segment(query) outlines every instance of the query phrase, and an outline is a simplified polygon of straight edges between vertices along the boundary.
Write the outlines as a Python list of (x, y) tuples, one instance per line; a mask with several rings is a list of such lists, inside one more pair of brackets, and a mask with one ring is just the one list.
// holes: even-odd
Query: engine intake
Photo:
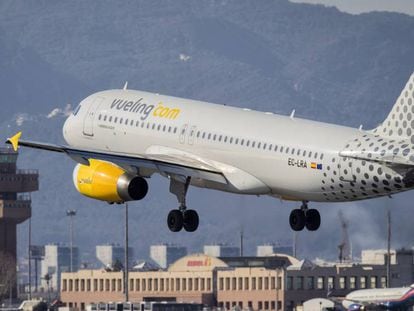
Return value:
[(80, 193), (88, 197), (103, 201), (120, 203), (128, 201), (140, 200), (144, 198), (148, 191), (148, 185), (145, 179), (139, 176), (134, 175), (127, 172), (118, 166), (112, 163), (99, 160), (91, 159), (89, 160), (90, 166), (79, 164), (75, 167), (73, 174), (73, 181), (76, 188)]

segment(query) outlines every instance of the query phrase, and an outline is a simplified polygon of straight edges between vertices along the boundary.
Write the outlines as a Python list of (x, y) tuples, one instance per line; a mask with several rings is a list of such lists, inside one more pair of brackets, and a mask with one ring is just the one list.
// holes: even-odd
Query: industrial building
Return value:
[(150, 248), (150, 258), (157, 264), (162, 268), (166, 268), (178, 259), (187, 255), (187, 251), (186, 247), (165, 243), (157, 245), (152, 245)]
[[(224, 307), (229, 309), (235, 306), (257, 310), (295, 310), (309, 299), (324, 297), (342, 297), (355, 289), (376, 288), (385, 287), (387, 282), (386, 266), (382, 264), (344, 263), (317, 265), (307, 260), (300, 261), (288, 255), (277, 254), (264, 257), (226, 257), (218, 258), (202, 254), (196, 254), (180, 258), (166, 270), (150, 271), (134, 271), (129, 273), (129, 297), (132, 302), (155, 300), (163, 300), (201, 303), (208, 306)], [(75, 273), (62, 273), (62, 281), (61, 300), (67, 305), (82, 310), (90, 303), (120, 301), (124, 299), (123, 272), (109, 272), (102, 270), (81, 270)], [(414, 282), (413, 250), (400, 250), (396, 252), (395, 262), (391, 264), (391, 286), (395, 287), (409, 285)]]
[(203, 250), (204, 254), (214, 257), (232, 257), (239, 256), (240, 254), (240, 248), (235, 246), (228, 245), (223, 243), (217, 243), (219, 244), (205, 245), (204, 244)]
[[(107, 244), (105, 245), (96, 245), (96, 257), (99, 261), (104, 267), (111, 267), (117, 261), (124, 264), (125, 258), (125, 248), (118, 244)], [(130, 267), (134, 257), (134, 252), (133, 248), (128, 247), (128, 261)]]
[[(0, 148), (0, 238), (0, 256), (4, 257), (2, 265), (7, 261), (8, 271), (13, 270), (16, 276), (16, 229), (17, 225), (23, 222), (31, 217), (31, 201), (30, 192), (37, 191), (39, 187), (37, 170), (27, 170), (17, 169), (17, 161), (18, 153), (9, 148)], [(16, 297), (16, 279), (14, 276), (11, 296)]]
[[(44, 256), (41, 262), (41, 273), (42, 277), (41, 282), (41, 286), (45, 289), (49, 288), (51, 292), (55, 291), (59, 291), (60, 289), (61, 280), (60, 280), (62, 272), (69, 272), (71, 265), (71, 250), (70, 246), (55, 244), (44, 245)], [(77, 247), (72, 247), (72, 271), (78, 271), (80, 264), (79, 255), (79, 251)], [(50, 279), (48, 280), (44, 277), (48, 275)]]

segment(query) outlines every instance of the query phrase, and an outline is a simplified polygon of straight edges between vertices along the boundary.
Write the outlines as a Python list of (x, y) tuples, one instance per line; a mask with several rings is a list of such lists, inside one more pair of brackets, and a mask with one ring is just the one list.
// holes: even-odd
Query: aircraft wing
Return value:
[(129, 166), (135, 167), (141, 169), (150, 169), (158, 171), (168, 176), (174, 175), (191, 177), (220, 183), (227, 184), (227, 180), (222, 171), (206, 163), (194, 158), (163, 155), (150, 154), (146, 155), (140, 155), (98, 150), (73, 148), (69, 146), (44, 143), (33, 141), (20, 140), (21, 132), (7, 140), (6, 143), (11, 144), (15, 151), (20, 146), (62, 153), (66, 154), (77, 162), (85, 165), (89, 165), (89, 159), (98, 159), (108, 161), (118, 165), (122, 167)]

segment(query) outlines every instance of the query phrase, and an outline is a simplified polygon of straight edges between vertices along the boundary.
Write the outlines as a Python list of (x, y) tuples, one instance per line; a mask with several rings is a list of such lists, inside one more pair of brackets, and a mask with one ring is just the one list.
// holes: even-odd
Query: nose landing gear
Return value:
[(303, 201), (300, 209), (296, 209), (292, 210), (289, 218), (289, 222), (292, 230), (297, 231), (302, 231), (306, 227), (310, 231), (315, 231), (319, 229), (321, 221), (320, 214), (316, 209), (308, 209), (307, 201)]

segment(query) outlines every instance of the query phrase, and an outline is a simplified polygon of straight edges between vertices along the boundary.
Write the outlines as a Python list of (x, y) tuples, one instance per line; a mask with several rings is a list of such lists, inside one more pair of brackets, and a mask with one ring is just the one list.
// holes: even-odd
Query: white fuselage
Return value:
[(213, 188), (225, 191), (252, 194), (265, 194), (292, 200), (315, 201), (350, 201), (385, 195), (406, 190), (400, 174), (392, 169), (376, 161), (368, 162), (340, 156), (340, 152), (345, 149), (348, 143), (354, 141), (379, 140), (373, 133), (352, 128), (238, 108), (132, 90), (109, 90), (93, 94), (81, 102), (80, 107), (69, 117), (64, 126), (64, 137), (68, 144), (73, 147), (115, 152), (124, 154), (144, 156), (157, 150), (178, 150), (235, 170), (244, 173), (239, 176), (248, 176), (245, 188), (226, 186), (210, 183), (195, 183), (196, 186)]

